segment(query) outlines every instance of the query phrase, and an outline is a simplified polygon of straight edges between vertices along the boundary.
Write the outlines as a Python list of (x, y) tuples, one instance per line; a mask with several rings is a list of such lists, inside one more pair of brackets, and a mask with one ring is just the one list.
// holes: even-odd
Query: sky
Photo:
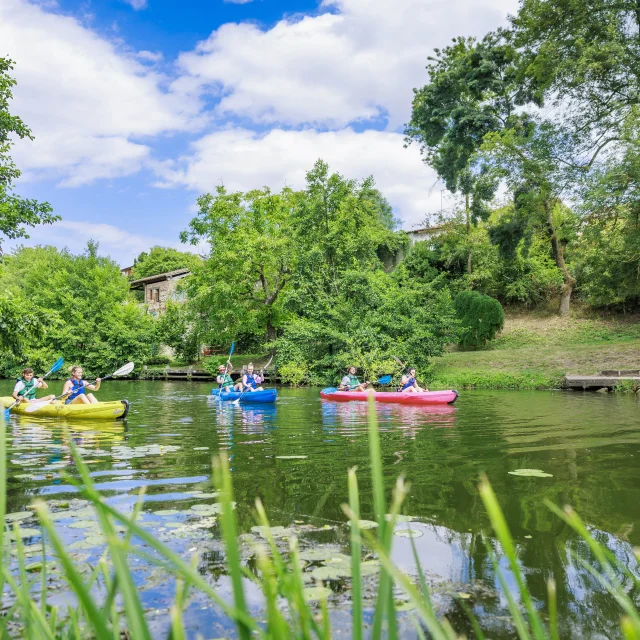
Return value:
[[(425, 85), (427, 57), (459, 35), (480, 36), (506, 23), (507, 14), (517, 10), (517, 0), (173, 0), (0, 0), (0, 55), (14, 59), (17, 83), (10, 109), (31, 127), (35, 141), (17, 141), (11, 154), (23, 174), (16, 187), (21, 196), (49, 201), (63, 221), (31, 231), (24, 245), (51, 244), (80, 253), (89, 239), (99, 240), (101, 251), (127, 267), (139, 253), (157, 244), (185, 249), (178, 237), (196, 212), (196, 198), (222, 184), (228, 189), (303, 187), (305, 174), (319, 157), (348, 178), (364, 179), (371, 174), (407, 230), (420, 225), (427, 215), (440, 211), (442, 184), (423, 162), (416, 144), (405, 148), (403, 130), (410, 117), (413, 88)], [(5, 250), (17, 244), (4, 242)]]

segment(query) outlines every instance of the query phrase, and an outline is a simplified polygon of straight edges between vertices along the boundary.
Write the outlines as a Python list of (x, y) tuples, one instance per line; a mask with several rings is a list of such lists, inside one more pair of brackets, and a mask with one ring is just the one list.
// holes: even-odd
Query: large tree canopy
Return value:
[(25, 227), (33, 227), (39, 224), (50, 224), (61, 218), (52, 214), (52, 207), (47, 203), (39, 203), (32, 199), (21, 198), (13, 193), (13, 184), (21, 174), (9, 155), (12, 144), (11, 137), (15, 136), (21, 139), (33, 139), (31, 131), (19, 117), (9, 112), (9, 103), (12, 98), (12, 88), (16, 83), (9, 73), (13, 68), (13, 62), (9, 59), (0, 57), (0, 234), (11, 239), (28, 237)]
[(131, 276), (132, 279), (137, 279), (155, 275), (172, 271), (182, 268), (187, 268), (192, 269), (201, 264), (201, 259), (193, 253), (183, 252), (168, 247), (154, 246), (147, 252), (143, 252), (135, 258)]

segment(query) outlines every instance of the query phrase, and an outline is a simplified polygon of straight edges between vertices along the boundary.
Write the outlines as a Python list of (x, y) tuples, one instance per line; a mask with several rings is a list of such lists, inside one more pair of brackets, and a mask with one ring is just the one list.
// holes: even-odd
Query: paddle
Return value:
[[(230, 359), (234, 351), (235, 347), (235, 343), (236, 342), (232, 341), (228, 359), (226, 364), (225, 367), (225, 375), (227, 374), (228, 370), (228, 366), (230, 362)], [(219, 386), (219, 391), (218, 395), (219, 401), (221, 404), (222, 402), (221, 394), (223, 390), (221, 386)]]
[[(51, 368), (42, 378), (43, 380), (53, 373), (58, 371), (64, 364), (63, 358), (59, 358), (54, 364)], [(9, 418), (11, 409), (18, 405), (22, 401), (18, 400), (5, 410), (5, 419), (8, 420)]]
[[(260, 377), (263, 378), (264, 371), (268, 368), (272, 361), (274, 356), (272, 355), (268, 361), (265, 366), (262, 367), (260, 373)], [(248, 387), (247, 389), (243, 391), (239, 397), (233, 401), (233, 404), (238, 405), (240, 400), (250, 389)]]
[[(402, 366), (401, 374), (402, 373), (406, 370), (407, 366), (407, 365), (402, 362), (399, 358), (394, 355), (392, 355), (392, 358)], [(417, 380), (416, 378), (416, 382), (418, 382)]]
[[(107, 380), (112, 378), (125, 376), (131, 373), (135, 366), (133, 362), (129, 362), (114, 372), (102, 378), (101, 381)], [(43, 401), (29, 404), (25, 409), (25, 413), (32, 413), (56, 400), (58, 400), (71, 394), (70, 393), (66, 393), (52, 399), (44, 400)]]

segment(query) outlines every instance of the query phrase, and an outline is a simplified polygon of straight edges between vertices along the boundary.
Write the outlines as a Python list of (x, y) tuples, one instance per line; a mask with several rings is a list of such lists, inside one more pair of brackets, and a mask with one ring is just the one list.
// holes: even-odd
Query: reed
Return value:
[[(49, 548), (43, 544), (40, 577), (30, 575), (17, 521), (12, 530), (0, 526), (0, 593), (11, 592), (15, 601), (0, 617), (0, 639), (20, 636), (31, 639), (94, 638), (101, 640), (147, 640), (153, 636), (129, 565), (134, 554), (163, 568), (174, 585), (175, 598), (168, 612), (172, 640), (186, 638), (184, 612), (190, 594), (197, 591), (206, 596), (236, 624), (238, 638), (330, 640), (332, 636), (330, 609), (321, 583), (306, 585), (296, 537), (291, 536), (286, 552), (275, 542), (263, 504), (256, 500), (256, 522), (263, 527), (264, 541), (253, 546), (257, 569), (254, 574), (243, 564), (233, 500), (233, 485), (226, 452), (222, 451), (213, 461), (213, 476), (221, 507), (220, 526), (233, 593), (233, 603), (226, 602), (197, 570), (197, 558), (185, 561), (137, 522), (145, 499), (142, 491), (131, 515), (121, 513), (103, 501), (71, 439), (68, 440), (80, 474), (79, 480), (68, 479), (92, 505), (106, 542), (105, 552), (89, 576), (79, 571), (61, 539), (44, 502), (34, 504)], [(374, 408), (369, 409), (370, 470), (377, 530), (371, 531), (360, 528), (360, 498), (356, 468), (349, 470), (347, 480), (348, 503), (342, 505), (350, 525), (352, 621), (352, 638), (397, 638), (398, 632), (394, 588), (402, 590), (415, 610), (411, 615), (418, 638), (453, 640), (459, 637), (449, 620), (436, 614), (414, 542), (410, 537), (417, 570), (415, 580), (400, 571), (392, 559), (393, 530), (409, 488), (401, 477), (397, 480), (388, 502), (382, 468), (380, 438)], [(506, 598), (517, 637), (523, 640), (556, 640), (560, 637), (555, 582), (548, 581), (546, 609), (548, 614), (544, 619), (530, 592), (519, 562), (519, 552), (488, 479), (482, 476), (478, 489), (499, 545), (486, 544)], [(640, 579), (592, 536), (578, 515), (569, 508), (563, 510), (550, 503), (546, 505), (587, 543), (594, 561), (576, 558), (620, 606), (620, 631), (623, 638), (640, 640), (640, 614), (629, 591), (630, 582), (637, 591)], [(365, 603), (361, 586), (362, 554), (365, 548), (376, 555), (381, 567), (372, 625), (365, 633), (364, 616)], [(47, 559), (53, 557), (78, 603), (74, 606), (55, 607), (47, 599)], [(250, 579), (264, 595), (264, 607), (258, 612), (249, 609), (244, 591)], [(6, 464), (0, 465), (0, 521), (4, 522), (6, 511)], [(482, 625), (466, 602), (459, 605), (467, 613), (476, 638), (484, 639)], [(6, 460), (6, 426), (0, 422), (0, 460)], [(510, 588), (502, 568), (505, 560), (517, 588)], [(317, 605), (308, 598), (310, 589), (321, 595)], [(149, 554), (139, 543), (145, 544), (155, 553)], [(14, 566), (10, 561), (10, 553), (18, 559)]]

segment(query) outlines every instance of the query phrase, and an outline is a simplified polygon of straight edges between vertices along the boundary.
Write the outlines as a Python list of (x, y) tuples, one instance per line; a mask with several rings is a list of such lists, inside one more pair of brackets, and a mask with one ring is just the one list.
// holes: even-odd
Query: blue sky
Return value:
[(223, 182), (229, 189), (303, 187), (305, 173), (319, 156), (344, 175), (361, 179), (372, 174), (407, 229), (440, 208), (440, 186), (414, 146), (404, 149), (402, 129), (409, 116), (413, 88), (426, 82), (426, 56), (458, 35), (480, 35), (504, 23), (508, 12), (516, 10), (516, 0), (258, 0), (239, 2), (216, 0), (1, 0), (0, 5), (0, 53), (15, 59), (17, 81), (12, 109), (32, 127), (36, 141), (17, 143), (12, 154), (24, 174), (18, 186), (19, 194), (49, 201), (64, 220), (52, 227), (37, 228), (25, 244), (48, 243), (80, 251), (90, 237), (100, 241), (102, 250), (125, 266), (141, 251), (155, 244), (179, 246), (178, 235), (194, 214), (196, 197)]

